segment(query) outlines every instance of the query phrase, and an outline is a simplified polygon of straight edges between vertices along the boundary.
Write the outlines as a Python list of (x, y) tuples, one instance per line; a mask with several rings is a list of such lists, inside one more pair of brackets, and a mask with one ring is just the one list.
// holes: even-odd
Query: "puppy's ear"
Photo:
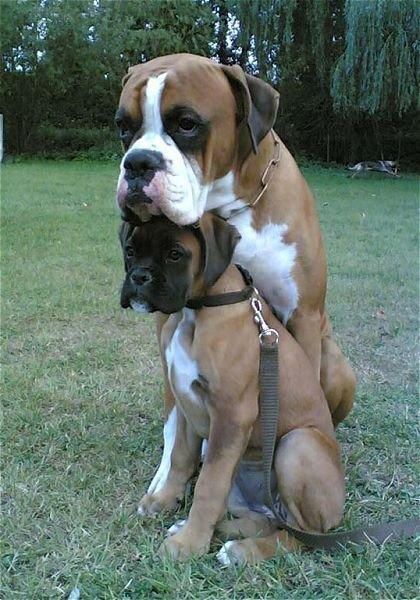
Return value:
[(119, 238), (121, 246), (123, 251), (124, 261), (124, 265), (126, 273), (128, 272), (128, 267), (127, 263), (125, 259), (125, 253), (124, 251), (126, 243), (133, 233), (136, 226), (133, 224), (127, 222), (123, 222), (120, 227), (119, 232)]
[(276, 90), (259, 78), (244, 73), (241, 67), (237, 65), (231, 66), (222, 65), (221, 67), (229, 81), (236, 99), (240, 120), (246, 123), (250, 140), (254, 153), (257, 153), (258, 144), (273, 127), (277, 113), (279, 101), (279, 95)]
[(204, 242), (202, 252), (204, 252), (203, 263), (204, 264), (203, 273), (204, 281), (207, 287), (211, 287), (224, 272), (231, 262), (235, 248), (241, 237), (237, 229), (219, 217), (208, 213), (200, 219), (200, 231)]
[(121, 224), (119, 231), (119, 238), (122, 249), (124, 249), (126, 241), (130, 238), (133, 233), (136, 226), (136, 225), (133, 224), (125, 221)]

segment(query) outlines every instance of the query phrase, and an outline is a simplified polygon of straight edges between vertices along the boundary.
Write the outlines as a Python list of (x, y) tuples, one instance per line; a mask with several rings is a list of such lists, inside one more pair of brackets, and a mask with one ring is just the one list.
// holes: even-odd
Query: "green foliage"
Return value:
[(116, 138), (114, 130), (107, 127), (103, 127), (89, 128), (85, 126), (63, 127), (59, 127), (45, 123), (38, 127), (32, 141), (34, 147), (41, 149), (40, 154), (46, 158), (90, 158), (92, 159), (117, 157), (120, 152), (120, 143)]
[(190, 51), (200, 54), (208, 54), (214, 17), (207, 3), (187, 0), (174, 0), (139, 2), (132, 0), (71, 0), (4, 0), (0, 32), (3, 42), (2, 63), (3, 77), (0, 101), (4, 108), (7, 145), (16, 152), (30, 151), (39, 137), (36, 131), (40, 124), (47, 123), (66, 128), (77, 126), (108, 126), (112, 124), (122, 76), (129, 65), (152, 58), (157, 55), (175, 52)]
[(335, 108), (347, 111), (365, 112), (371, 114), (396, 112), (400, 116), (419, 102), (419, 63), (420, 46), (419, 37), (420, 15), (420, 4), (415, 0), (346, 0), (346, 47), (333, 72), (332, 81), (332, 93)]
[[(277, 127), (286, 142), (295, 152), (319, 159), (341, 161), (383, 158), (415, 163), (411, 130), (418, 96), (420, 3), (412, 0), (199, 0), (3, 0), (0, 27), (2, 42), (2, 78), (0, 101), (5, 118), (6, 150), (11, 153), (61, 151), (39, 147), (42, 126), (51, 126), (69, 131), (79, 128), (111, 128), (122, 77), (129, 66), (164, 54), (187, 52), (213, 57), (227, 64), (238, 63), (249, 72), (262, 76), (281, 92), (281, 101)], [(79, 150), (87, 152), (86, 139), (81, 135)], [(63, 138), (62, 152), (75, 152)]]

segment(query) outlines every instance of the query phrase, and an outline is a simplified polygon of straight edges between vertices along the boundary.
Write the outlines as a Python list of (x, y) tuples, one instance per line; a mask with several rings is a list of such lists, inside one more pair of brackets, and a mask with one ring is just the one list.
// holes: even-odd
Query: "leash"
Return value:
[(273, 499), (271, 489), (271, 474), (277, 439), (277, 433), (279, 414), (279, 395), (278, 391), (279, 379), (278, 357), (279, 347), (279, 336), (276, 330), (268, 326), (263, 317), (263, 309), (261, 301), (253, 295), (258, 293), (247, 270), (236, 264), (245, 281), (246, 287), (240, 291), (211, 295), (189, 299), (186, 304), (187, 308), (197, 309), (208, 307), (220, 306), (242, 302), (250, 298), (254, 321), (259, 329), (260, 354), (259, 373), (260, 403), (260, 413), (262, 437), (262, 463), (264, 482), (264, 491), (267, 504), (274, 515), (277, 526), (291, 535), (306, 546), (315, 549), (331, 550), (340, 548), (348, 542), (359, 544), (370, 542), (381, 544), (385, 541), (420, 535), (420, 519), (415, 519), (379, 524), (341, 532), (323, 534), (307, 532), (289, 525), (281, 515)]
[(420, 533), (420, 519), (415, 519), (378, 524), (348, 531), (324, 534), (320, 533), (310, 533), (289, 525), (280, 514), (273, 499), (271, 489), (271, 474), (277, 438), (277, 431), (279, 412), (278, 386), (279, 382), (278, 355), (278, 332), (271, 328), (265, 323), (262, 313), (262, 303), (256, 298), (252, 298), (251, 305), (254, 315), (254, 320), (259, 327), (260, 355), (259, 384), (260, 388), (260, 413), (262, 437), (262, 460), (266, 500), (275, 517), (277, 525), (305, 545), (314, 549), (330, 550), (340, 548), (346, 543), (351, 542), (358, 544), (373, 542), (380, 544), (391, 539), (395, 540), (404, 537), (412, 537)]

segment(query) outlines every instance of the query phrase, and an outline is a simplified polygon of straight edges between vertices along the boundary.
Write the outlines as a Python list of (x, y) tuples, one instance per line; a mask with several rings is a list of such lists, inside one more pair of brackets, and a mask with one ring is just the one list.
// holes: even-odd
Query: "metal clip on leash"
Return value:
[[(278, 344), (278, 340), (279, 338), (278, 333), (275, 329), (269, 328), (263, 317), (262, 312), (262, 305), (260, 301), (255, 297), (251, 299), (251, 305), (254, 312), (254, 321), (258, 326), (260, 332), (259, 335), (260, 344), (262, 345), (269, 344), (270, 346)], [(256, 289), (256, 293), (258, 293)]]

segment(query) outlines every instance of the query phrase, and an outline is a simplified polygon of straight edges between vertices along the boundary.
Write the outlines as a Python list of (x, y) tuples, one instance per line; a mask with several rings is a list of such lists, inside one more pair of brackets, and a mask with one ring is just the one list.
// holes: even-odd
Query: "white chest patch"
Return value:
[(217, 214), (226, 219), (232, 211), (247, 206), (244, 202), (236, 197), (234, 193), (234, 176), (233, 172), (229, 172), (223, 177), (214, 181), (210, 186), (206, 202), (205, 209), (207, 211), (217, 210)]
[(285, 325), (298, 305), (298, 289), (292, 275), (292, 271), (297, 255), (296, 244), (285, 244), (283, 237), (289, 228), (284, 224), (267, 223), (258, 232), (252, 225), (252, 210), (247, 210), (230, 218), (229, 222), (237, 228), (242, 237), (235, 251), (234, 260), (248, 270), (252, 276), (255, 285), (270, 304)]
[(184, 401), (200, 404), (200, 400), (194, 391), (192, 385), (199, 375), (198, 368), (196, 361), (191, 358), (190, 353), (195, 326), (195, 315), (193, 310), (184, 307), (182, 317), (165, 351), (165, 357), (167, 362), (168, 374), (169, 380), (174, 394), (181, 402)]

